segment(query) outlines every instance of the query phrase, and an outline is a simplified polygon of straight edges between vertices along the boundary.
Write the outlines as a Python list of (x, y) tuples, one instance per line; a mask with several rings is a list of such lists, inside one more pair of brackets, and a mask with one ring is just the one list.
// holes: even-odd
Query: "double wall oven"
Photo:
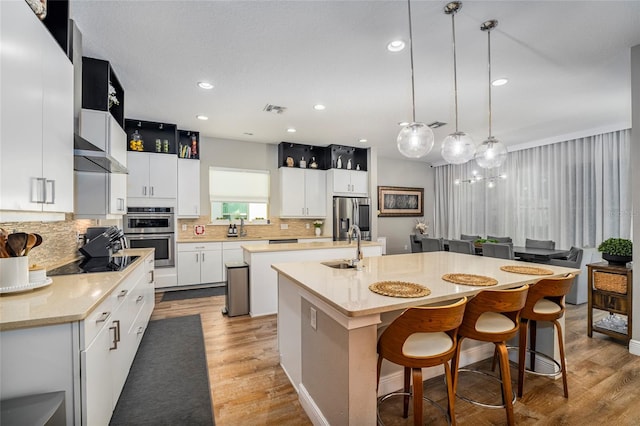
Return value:
[(175, 266), (175, 235), (174, 212), (172, 207), (129, 207), (124, 218), (123, 229), (127, 243), (129, 248), (155, 248), (155, 267), (171, 267)]

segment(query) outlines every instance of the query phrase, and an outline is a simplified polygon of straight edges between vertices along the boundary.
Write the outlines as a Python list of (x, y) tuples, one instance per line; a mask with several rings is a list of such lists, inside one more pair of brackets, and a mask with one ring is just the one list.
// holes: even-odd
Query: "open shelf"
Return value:
[[(133, 151), (175, 155), (177, 152), (177, 145), (176, 141), (177, 127), (175, 124), (163, 123), (131, 119), (125, 119), (125, 131), (127, 135), (127, 151)], [(137, 130), (143, 143), (143, 150), (132, 149), (131, 142), (133, 134)]]

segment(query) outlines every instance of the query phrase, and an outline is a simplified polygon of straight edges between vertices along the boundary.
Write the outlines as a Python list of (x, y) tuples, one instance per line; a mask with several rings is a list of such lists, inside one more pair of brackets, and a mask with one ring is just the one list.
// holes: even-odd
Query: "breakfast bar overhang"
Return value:
[[(318, 262), (279, 263), (271, 266), (278, 272), (278, 343), (281, 365), (298, 393), (302, 405), (314, 424), (376, 424), (376, 346), (379, 327), (392, 321), (394, 317), (408, 307), (441, 303), (458, 299), (463, 296), (472, 296), (482, 289), (505, 289), (535, 282), (544, 276), (527, 275), (502, 271), (499, 267), (510, 265), (531, 267), (531, 263), (446, 252), (432, 252), (364, 258), (362, 269), (335, 269)], [(418, 298), (402, 298), (383, 296), (369, 290), (369, 285), (382, 281), (403, 281), (423, 285), (432, 292), (427, 296)], [(449, 273), (463, 273), (487, 276), (497, 280), (499, 284), (489, 287), (480, 287), (454, 284), (443, 280), (442, 276)], [(555, 357), (554, 330), (539, 330), (538, 348), (548, 348)], [(493, 354), (492, 346), (489, 352), (471, 348), (472, 355), (463, 353), (462, 366)], [(542, 265), (553, 273), (544, 277), (559, 277), (569, 273), (580, 274), (579, 269)], [(383, 370), (380, 394), (386, 393), (382, 384), (385, 379)], [(391, 390), (401, 387), (391, 384)]]

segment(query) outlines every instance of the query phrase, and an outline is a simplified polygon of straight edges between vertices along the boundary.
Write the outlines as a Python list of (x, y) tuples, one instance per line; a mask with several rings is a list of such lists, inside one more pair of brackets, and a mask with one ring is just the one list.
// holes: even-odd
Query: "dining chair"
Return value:
[(525, 242), (525, 247), (530, 248), (534, 248), (547, 249), (554, 250), (555, 248), (555, 242), (551, 240), (539, 240), (531, 239), (527, 238)]
[(488, 257), (500, 258), (505, 259), (513, 260), (514, 258), (513, 248), (512, 245), (503, 243), (482, 243), (482, 255)]
[(429, 238), (427, 237), (422, 239), (421, 244), (422, 252), (426, 252), (443, 251), (444, 249), (444, 243), (442, 238)]
[[(558, 278), (547, 278), (539, 280), (529, 288), (525, 305), (521, 311), (518, 353), (518, 396), (522, 398), (523, 392), (525, 371), (538, 375), (554, 377), (562, 373), (564, 397), (568, 399), (568, 388), (562, 327), (558, 320), (564, 316), (565, 308), (565, 297), (569, 292), (574, 281), (575, 275), (569, 273), (567, 276)], [(557, 331), (560, 365), (552, 356), (536, 351), (536, 327), (538, 321), (548, 321), (553, 323)], [(551, 373), (542, 373), (535, 370), (536, 365), (535, 360), (536, 354), (558, 366), (558, 371)], [(529, 352), (530, 369), (526, 370), (526, 356)], [(529, 346), (527, 349), (527, 340), (529, 336)]]
[[(578, 304), (587, 302), (588, 277), (588, 273), (582, 273), (576, 277), (574, 284), (566, 297), (566, 302), (572, 304)], [(549, 262), (550, 265), (581, 269), (583, 268), (584, 252), (583, 248), (571, 247), (570, 251), (565, 259), (551, 259)]]
[(449, 240), (449, 251), (451, 252), (467, 254), (475, 255), (475, 247), (473, 241), (467, 240)]
[(512, 238), (510, 237), (501, 237), (487, 235), (487, 240), (496, 240), (498, 244), (499, 243), (513, 243)]
[[(377, 364), (377, 387), (380, 380), (381, 367), (383, 359), (404, 367), (404, 385), (403, 392), (395, 392), (384, 396), (379, 399), (378, 406), (391, 396), (404, 395), (403, 418), (408, 418), (409, 397), (413, 396), (413, 413), (414, 425), (423, 425), (423, 392), (422, 369), (439, 365), (443, 365), (446, 379), (448, 399), (448, 412), (450, 424), (456, 425), (454, 410), (455, 396), (454, 381), (449, 363), (456, 353), (458, 328), (462, 321), (468, 298), (464, 297), (454, 303), (443, 306), (412, 307), (406, 310), (389, 325), (380, 336), (377, 346), (378, 357)], [(410, 382), (413, 378), (413, 389), (411, 393)], [(426, 398), (431, 404), (436, 403)]]
[[(454, 383), (454, 388), (459, 398), (476, 405), (494, 408), (506, 408), (507, 422), (510, 426), (515, 424), (515, 418), (513, 408), (515, 397), (512, 389), (508, 354), (506, 345), (506, 341), (518, 335), (520, 320), (520, 313), (525, 304), (529, 286), (525, 285), (514, 289), (502, 290), (483, 290), (470, 299), (467, 305), (462, 323), (458, 330), (458, 344), (455, 356), (452, 360), (452, 368)], [(465, 338), (486, 342), (494, 343), (498, 356), (501, 374), (499, 378), (477, 370), (459, 369), (460, 356), (462, 343)], [(479, 373), (493, 378), (501, 383), (503, 404), (499, 405), (493, 405), (482, 403), (460, 394), (458, 391), (459, 373), (464, 371)]]
[(479, 239), (482, 239), (482, 237), (478, 235), (473, 235), (461, 234), (460, 239), (461, 240), (475, 241)]
[(410, 237), (410, 241), (411, 253), (417, 253), (422, 252), (422, 239), (426, 238), (426, 236), (419, 234), (411, 234)]

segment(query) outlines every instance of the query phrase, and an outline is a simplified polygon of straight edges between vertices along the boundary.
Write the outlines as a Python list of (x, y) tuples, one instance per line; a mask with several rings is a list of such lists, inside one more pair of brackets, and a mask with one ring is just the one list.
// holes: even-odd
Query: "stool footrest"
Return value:
[[(552, 357), (544, 353), (527, 348), (526, 352), (530, 354), (532, 353), (543, 358), (548, 361), (554, 364), (557, 369), (556, 371), (548, 373), (544, 372), (540, 372), (533, 370), (529, 369), (525, 367), (525, 372), (535, 375), (547, 377), (556, 377), (562, 374), (563, 370), (561, 364)], [(507, 346), (507, 350), (519, 350), (519, 347), (515, 346)]]
[[(388, 394), (378, 397), (377, 410), (377, 425), (384, 426), (379, 410), (379, 406), (388, 399), (392, 397), (399, 396), (408, 396), (413, 398), (413, 392), (393, 392)], [(426, 401), (433, 406), (440, 410), (446, 419), (448, 424), (451, 425), (451, 419), (450, 419), (446, 409), (445, 409), (439, 404), (433, 400), (423, 395), (423, 401)]]
[[(505, 408), (504, 404), (497, 405), (495, 404), (488, 404), (477, 401), (459, 394), (460, 393), (456, 392), (456, 396), (465, 401), (473, 404), (487, 408), (495, 408), (493, 409)], [(496, 381), (499, 383), (503, 383), (501, 379), (493, 375), (483, 371), (463, 368), (458, 369), (458, 373), (463, 372), (467, 372), (479, 374), (483, 375)], [(516, 393), (512, 390), (513, 399), (512, 404), (516, 404)]]

